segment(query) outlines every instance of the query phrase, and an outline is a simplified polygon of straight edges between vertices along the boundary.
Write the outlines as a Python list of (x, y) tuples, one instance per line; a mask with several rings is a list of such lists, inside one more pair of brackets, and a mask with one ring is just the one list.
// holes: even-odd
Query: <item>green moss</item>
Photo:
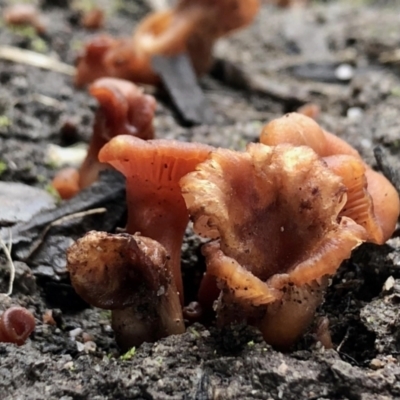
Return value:
[(124, 354), (120, 356), (120, 360), (125, 361), (132, 359), (136, 352), (136, 348), (134, 347), (133, 347)]
[(11, 126), (12, 122), (11, 121), (8, 117), (4, 115), (0, 115), (0, 128), (5, 127)]
[(9, 25), (8, 28), (15, 34), (22, 37), (29, 39), (30, 43), (30, 48), (34, 51), (44, 53), (48, 51), (48, 47), (46, 42), (38, 35), (36, 29), (29, 25), (15, 26)]
[(31, 46), (32, 50), (37, 52), (44, 53), (48, 51), (48, 47), (47, 44), (42, 38), (38, 37), (31, 41)]
[(0, 177), (7, 169), (7, 164), (3, 161), (0, 160)]
[(395, 87), (391, 89), (391, 95), (396, 97), (400, 97), (400, 87)]
[(58, 192), (51, 183), (48, 183), (45, 187), (45, 191), (49, 193), (50, 195), (54, 197), (57, 202), (60, 202), (61, 200), (61, 198)]

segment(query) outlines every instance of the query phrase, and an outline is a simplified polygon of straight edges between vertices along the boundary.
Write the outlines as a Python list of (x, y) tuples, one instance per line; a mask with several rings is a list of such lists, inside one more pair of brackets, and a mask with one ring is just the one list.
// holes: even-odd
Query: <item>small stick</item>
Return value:
[(44, 239), (50, 229), (55, 226), (60, 225), (71, 220), (78, 218), (84, 217), (89, 215), (105, 213), (107, 209), (103, 207), (98, 208), (80, 212), (64, 216), (52, 222), (48, 225), (46, 227), (42, 232), (40, 236), (35, 241), (29, 250), (27, 255), (23, 258), (27, 259), (36, 251), (43, 242)]
[(72, 66), (57, 60), (49, 56), (32, 51), (10, 46), (0, 46), (0, 59), (2, 59), (19, 63), (33, 66), (61, 73), (72, 76), (75, 75), (76, 68)]
[(10, 276), (9, 285), (7, 293), (0, 293), (0, 295), (4, 295), (9, 296), (12, 294), (13, 289), (13, 285), (15, 277), (15, 267), (11, 257), (12, 243), (12, 234), (10, 229), (9, 232), (9, 242), (8, 246), (3, 242), (1, 238), (0, 239), (0, 245), (3, 250), (4, 253), (8, 262), (10, 271)]

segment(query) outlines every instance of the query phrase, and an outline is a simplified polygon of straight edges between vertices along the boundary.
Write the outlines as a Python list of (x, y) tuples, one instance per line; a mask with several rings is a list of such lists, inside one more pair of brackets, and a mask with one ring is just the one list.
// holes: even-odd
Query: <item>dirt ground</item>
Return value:
[[(33, 399), (91, 400), (114, 399), (341, 399), (367, 400), (400, 399), (400, 230), (384, 246), (362, 245), (342, 267), (334, 278), (316, 318), (325, 316), (329, 318), (335, 350), (325, 350), (316, 342), (314, 325), (293, 350), (282, 354), (264, 343), (258, 332), (248, 327), (238, 326), (221, 331), (213, 327), (190, 326), (185, 334), (140, 346), (133, 354), (122, 356), (115, 345), (107, 311), (88, 308), (74, 294), (66, 275), (64, 250), (87, 229), (112, 229), (124, 222), (123, 190), (90, 191), (91, 208), (105, 206), (114, 210), (103, 218), (89, 217), (50, 229), (37, 250), (24, 252), (37, 233), (31, 224), (20, 237), (13, 237), (17, 273), (14, 292), (10, 299), (2, 298), (0, 306), (3, 310), (11, 304), (23, 305), (34, 311), (38, 327), (23, 347), (0, 343), (0, 399)], [(241, 150), (249, 141), (256, 141), (264, 123), (311, 101), (322, 107), (319, 121), (323, 127), (350, 141), (375, 168), (374, 148), (379, 145), (383, 153), (380, 165), (398, 184), (400, 171), (400, 54), (399, 4), (395, 1), (370, 1), (318, 2), (307, 8), (281, 9), (265, 4), (256, 21), (250, 28), (218, 43), (215, 50), (216, 63), (210, 74), (200, 82), (214, 115), (212, 124), (191, 127), (183, 126), (163, 94), (155, 93), (159, 101), (155, 123), (156, 137), (202, 142)], [(89, 140), (96, 102), (84, 91), (73, 88), (72, 76), (4, 60), (0, 59), (0, 184), (0, 228), (13, 225), (34, 215), (33, 197), (49, 210), (56, 206), (49, 192), (49, 183), (59, 167), (49, 156), (49, 144), (65, 146)], [(26, 29), (10, 29), (0, 20), (0, 46), (13, 46), (44, 53), (72, 65), (84, 40), (92, 34), (79, 26), (77, 11), (68, 0), (44, 1), (40, 5), (48, 24), (47, 34), (39, 36)], [(139, 19), (149, 11), (147, 1), (102, 1), (107, 11), (106, 30), (114, 34), (129, 35)], [(200, 241), (188, 231), (183, 248), (183, 266), (186, 279), (190, 279), (205, 268), (199, 252)], [(3, 256), (0, 260), (1, 289), (5, 290), (8, 277), (6, 262)], [(41, 316), (49, 309), (53, 311), (54, 325), (44, 324)], [(20, 201), (26, 215), (16, 217), (12, 207)], [(38, 189), (29, 195), (26, 187), (10, 188), (16, 181)], [(0, 11), (10, 2), (0, 0)]]

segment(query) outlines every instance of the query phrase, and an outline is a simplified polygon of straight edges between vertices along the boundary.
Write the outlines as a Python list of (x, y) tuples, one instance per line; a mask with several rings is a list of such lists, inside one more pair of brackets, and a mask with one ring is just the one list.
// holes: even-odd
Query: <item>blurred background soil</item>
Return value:
[[(44, 250), (32, 260), (16, 262), (17, 275), (13, 297), (1, 299), (0, 307), (4, 309), (13, 303), (25, 306), (35, 313), (38, 328), (22, 348), (0, 343), (0, 398), (5, 399), (197, 399), (400, 399), (400, 236), (397, 230), (385, 246), (363, 245), (339, 270), (315, 319), (328, 316), (335, 350), (324, 350), (316, 340), (314, 325), (292, 352), (280, 353), (267, 346), (256, 331), (240, 325), (223, 331), (194, 324), (182, 335), (143, 345), (130, 354), (121, 355), (114, 343), (108, 312), (84, 307), (67, 283), (64, 258), (56, 259)], [(400, 4), (396, 1), (342, 1), (311, 2), (307, 7), (278, 8), (265, 1), (257, 19), (251, 27), (219, 42), (215, 49), (215, 65), (210, 73), (201, 79), (201, 86), (214, 115), (210, 125), (183, 126), (166, 95), (148, 88), (159, 100), (155, 122), (156, 136), (204, 143), (241, 150), (248, 142), (257, 141), (260, 129), (266, 122), (311, 102), (322, 108), (318, 120), (323, 127), (347, 140), (375, 167), (374, 148), (381, 145), (384, 166), (400, 174)], [(6, 183), (19, 182), (38, 188), (37, 196), (51, 209), (55, 203), (49, 195), (51, 179), (61, 166), (58, 159), (51, 156), (53, 145), (64, 147), (89, 141), (96, 102), (85, 91), (74, 88), (71, 76), (5, 60), (0, 57), (0, 183), (6, 185), (0, 191), (0, 227), (16, 223), (2, 216), (4, 193), (9, 194)], [(32, 29), (7, 27), (0, 19), (0, 46), (13, 46), (46, 54), (72, 66), (85, 40), (94, 33), (79, 26), (79, 9), (87, 3), (64, 0), (43, 0), (39, 6), (47, 22), (47, 33), (38, 36)], [(128, 35), (150, 8), (148, 1), (104, 1), (96, 3), (106, 11), (105, 31), (118, 35)], [(184, 245), (183, 266), (187, 277), (204, 267), (199, 251), (200, 241), (188, 232)], [(74, 238), (67, 226), (62, 233), (50, 231), (46, 239), (63, 248)], [(0, 261), (1, 288), (6, 288), (7, 266), (4, 256)], [(50, 323), (42, 322), (47, 309), (52, 311)], [(0, 0), (0, 11), (11, 2)]]

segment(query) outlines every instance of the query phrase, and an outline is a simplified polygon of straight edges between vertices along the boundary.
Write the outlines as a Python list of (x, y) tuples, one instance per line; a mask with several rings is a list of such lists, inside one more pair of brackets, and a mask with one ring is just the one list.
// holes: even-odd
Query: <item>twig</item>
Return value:
[(19, 63), (33, 66), (61, 73), (72, 76), (75, 75), (76, 68), (72, 66), (57, 60), (53, 58), (46, 55), (23, 49), (17, 47), (7, 46), (0, 46), (0, 59), (2, 59)]
[(60, 225), (71, 220), (78, 218), (84, 217), (89, 215), (105, 213), (107, 209), (103, 207), (98, 208), (80, 212), (64, 216), (52, 222), (48, 225), (46, 227), (42, 232), (40, 236), (38, 237), (30, 248), (27, 255), (23, 259), (28, 259), (39, 247), (42, 244), (45, 237), (50, 229), (55, 226)]
[(13, 289), (13, 285), (15, 277), (15, 267), (11, 257), (12, 243), (12, 234), (10, 229), (9, 231), (9, 242), (8, 246), (3, 242), (1, 238), (0, 239), (0, 245), (5, 255), (9, 265), (10, 273), (9, 285), (7, 293), (1, 293), (1, 295), (11, 296)]

